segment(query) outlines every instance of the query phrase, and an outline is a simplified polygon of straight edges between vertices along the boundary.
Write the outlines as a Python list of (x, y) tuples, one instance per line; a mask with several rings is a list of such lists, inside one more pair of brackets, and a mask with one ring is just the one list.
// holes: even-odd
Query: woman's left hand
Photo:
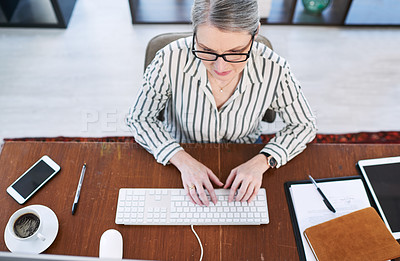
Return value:
[[(227, 179), (224, 187), (225, 189), (231, 187), (229, 196), (228, 201), (231, 202), (235, 199), (237, 201), (246, 202), (251, 202), (258, 193), (262, 183), (263, 174), (269, 167), (267, 163), (267, 159), (263, 154), (259, 154), (255, 156), (255, 157), (233, 169)], [(237, 190), (237, 194), (235, 198), (235, 196)]]

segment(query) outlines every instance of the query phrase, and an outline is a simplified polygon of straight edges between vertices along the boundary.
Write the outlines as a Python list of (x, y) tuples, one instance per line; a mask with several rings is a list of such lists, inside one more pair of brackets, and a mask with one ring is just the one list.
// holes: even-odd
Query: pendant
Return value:
[(220, 89), (221, 94), (223, 91), (223, 89)]

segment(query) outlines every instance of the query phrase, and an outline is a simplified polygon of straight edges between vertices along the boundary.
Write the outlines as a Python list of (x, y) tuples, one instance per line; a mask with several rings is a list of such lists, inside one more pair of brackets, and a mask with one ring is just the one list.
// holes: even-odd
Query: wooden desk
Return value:
[[(6, 142), (0, 157), (0, 236), (0, 251), (7, 251), (3, 238), (5, 226), (12, 213), (22, 207), (6, 194), (6, 188), (33, 163), (46, 153), (62, 167), (60, 172), (33, 197), (25, 205), (42, 204), (51, 208), (58, 216), (60, 227), (56, 240), (45, 253), (71, 255), (98, 256), (98, 251), (100, 236), (107, 229), (114, 228), (120, 231), (124, 239), (124, 258), (164, 260), (198, 260), (200, 253), (199, 245), (189, 226), (130, 226), (116, 225), (114, 221), (118, 192), (120, 187), (141, 187), (172, 188), (181, 186), (180, 174), (175, 167), (158, 165), (152, 156), (138, 145), (130, 143), (20, 142)], [(258, 226), (195, 226), (204, 246), (204, 260), (298, 260), (298, 256), (283, 186), (286, 181), (306, 179), (308, 172), (317, 178), (358, 175), (354, 165), (360, 159), (400, 155), (400, 145), (345, 145), (311, 144), (305, 151), (285, 166), (266, 172), (262, 186), (266, 189), (269, 208), (270, 224)], [(250, 158), (260, 150), (263, 145), (223, 144), (187, 144), (184, 148), (196, 158), (205, 163), (224, 181), (232, 168)], [(82, 165), (87, 161), (87, 169), (78, 208), (74, 216), (71, 215), (71, 208)]]

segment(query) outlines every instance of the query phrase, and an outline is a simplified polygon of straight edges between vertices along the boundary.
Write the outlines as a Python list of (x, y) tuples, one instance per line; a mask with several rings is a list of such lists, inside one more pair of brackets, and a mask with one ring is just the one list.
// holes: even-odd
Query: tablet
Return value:
[(391, 157), (385, 158), (360, 160), (357, 164), (377, 206), (379, 212), (383, 220), (396, 239), (400, 239), (400, 157)]

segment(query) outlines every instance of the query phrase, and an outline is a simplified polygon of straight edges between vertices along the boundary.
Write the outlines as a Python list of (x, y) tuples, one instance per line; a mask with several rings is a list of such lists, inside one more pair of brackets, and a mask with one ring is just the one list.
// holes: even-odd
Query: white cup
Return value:
[(43, 227), (43, 223), (40, 215), (37, 211), (33, 209), (28, 206), (24, 208), (17, 210), (10, 218), (7, 224), (7, 228), (9, 232), (15, 239), (23, 241), (32, 240), (36, 240), (39, 239), (45, 242), (46, 238), (41, 232)]

